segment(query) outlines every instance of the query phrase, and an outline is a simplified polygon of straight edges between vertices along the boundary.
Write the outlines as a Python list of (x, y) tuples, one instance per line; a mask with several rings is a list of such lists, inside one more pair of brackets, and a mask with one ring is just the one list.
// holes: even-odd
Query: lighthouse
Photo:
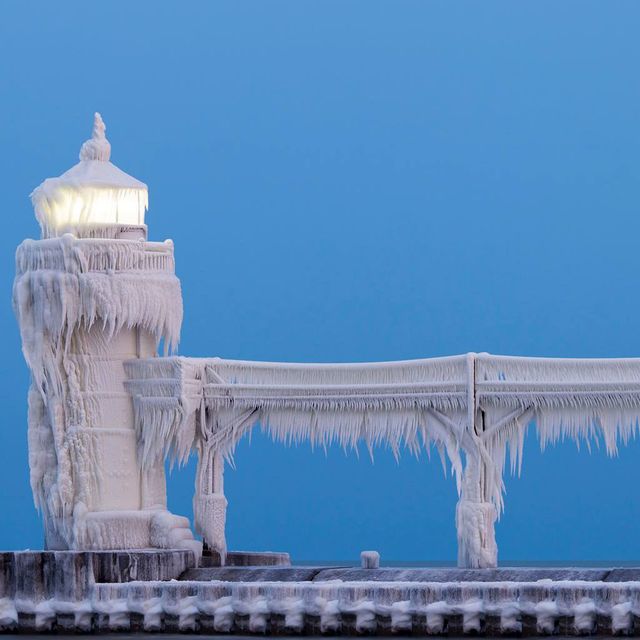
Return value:
[(202, 544), (194, 539), (187, 519), (167, 512), (164, 464), (140, 465), (132, 399), (125, 387), (125, 361), (155, 357), (160, 344), (168, 353), (177, 347), (182, 319), (181, 288), (175, 273), (173, 242), (148, 242), (145, 216), (148, 206), (148, 187), (110, 163), (111, 148), (101, 116), (96, 112), (91, 137), (81, 146), (79, 163), (58, 177), (47, 179), (31, 193), (42, 238), (24, 241), (17, 249), (13, 301), (20, 328), (24, 356), (31, 372), (28, 426), (30, 480), (35, 502), (43, 516), (46, 549), (106, 549), (187, 548), (199, 555)]

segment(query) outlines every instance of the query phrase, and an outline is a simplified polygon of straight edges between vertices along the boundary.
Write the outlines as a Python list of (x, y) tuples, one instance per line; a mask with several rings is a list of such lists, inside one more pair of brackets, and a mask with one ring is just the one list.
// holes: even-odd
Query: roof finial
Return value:
[(92, 138), (83, 143), (80, 152), (80, 160), (84, 161), (91, 160), (103, 161), (107, 162), (110, 158), (110, 153), (111, 147), (105, 135), (106, 127), (99, 112), (94, 113), (94, 121), (92, 134)]

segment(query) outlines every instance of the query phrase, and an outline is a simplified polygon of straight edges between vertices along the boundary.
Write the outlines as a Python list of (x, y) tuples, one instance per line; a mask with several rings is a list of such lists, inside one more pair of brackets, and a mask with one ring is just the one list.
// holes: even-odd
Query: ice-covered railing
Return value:
[[(182, 460), (194, 449), (199, 451), (202, 467), (196, 490), (196, 515), (200, 498), (214, 486), (224, 457), (230, 458), (239, 439), (257, 424), (275, 440), (288, 443), (306, 440), (323, 447), (336, 443), (348, 448), (363, 442), (368, 448), (386, 443), (397, 454), (404, 445), (416, 454), (434, 444), (453, 467), (461, 494), (456, 513), (461, 565), (470, 566), (494, 566), (498, 558), (493, 525), (502, 508), (503, 472), (508, 450), (514, 471), (521, 461), (525, 430), (535, 421), (542, 447), (563, 437), (590, 442), (602, 440), (611, 455), (636, 432), (640, 418), (640, 359), (610, 360), (523, 358), (475, 354), (401, 362), (358, 364), (298, 364), (179, 358), (132, 362), (129, 368), (130, 386), (136, 410), (140, 453), (146, 465), (164, 454)], [(199, 529), (209, 540), (213, 539), (203, 516)]]
[[(542, 436), (554, 438), (560, 435), (575, 435), (586, 429), (589, 433), (581, 433), (586, 437), (594, 427), (599, 428), (614, 453), (616, 437), (622, 435), (627, 428), (634, 428), (640, 402), (640, 359), (561, 359), (481, 355), (477, 356), (475, 382), (478, 405), (485, 411), (507, 409), (529, 411), (536, 421)], [(542, 431), (552, 431), (543, 436)]]
[[(81, 326), (88, 329), (97, 321), (105, 327), (107, 337), (123, 327), (138, 326), (147, 330), (168, 348), (177, 346), (182, 319), (182, 305), (179, 281), (174, 274), (173, 242), (153, 243), (126, 240), (78, 239), (68, 234), (58, 238), (35, 241), (26, 239), (16, 250), (16, 275), (13, 291), (13, 303), (19, 322), (24, 353), (37, 386), (43, 389), (44, 377), (54, 375), (55, 365), (64, 354), (64, 346), (74, 330)], [(50, 391), (60, 384), (50, 380)]]
[(603, 441), (609, 454), (616, 454), (619, 442), (626, 443), (636, 432), (640, 415), (640, 359), (560, 359), (483, 355), (476, 358), (475, 392), (477, 405), (483, 415), (484, 422), (483, 437), (487, 442), (503, 446), (509, 444), (514, 469), (521, 459), (522, 441), (528, 424), (535, 423), (542, 448), (562, 438), (589, 441)]
[(116, 243), (112, 239), (90, 238), (76, 238), (70, 234), (61, 237), (43, 240), (25, 240), (18, 248), (16, 254), (16, 274), (23, 274), (29, 271), (42, 270), (64, 271), (75, 274), (87, 273), (100, 271), (119, 272), (138, 271), (175, 273), (175, 264), (172, 241), (158, 242), (141, 242), (137, 240), (120, 240)]
[[(252, 419), (245, 421), (244, 429), (258, 422), (274, 439), (288, 443), (308, 440), (317, 445), (327, 446), (334, 442), (353, 447), (360, 441), (370, 447), (387, 443), (397, 455), (402, 443), (414, 451), (431, 442), (451, 447), (451, 456), (456, 462), (457, 437), (461, 432), (467, 406), (465, 357), (457, 357), (399, 362), (356, 364), (315, 364), (263, 363), (214, 359), (205, 363), (203, 392), (205, 405), (211, 413), (252, 411)], [(216, 430), (216, 438), (223, 448), (232, 447), (243, 432), (239, 426)], [(441, 425), (444, 414), (452, 416), (453, 429), (448, 431)]]
[[(371, 446), (387, 442), (396, 453), (403, 443), (413, 450), (432, 441), (450, 448), (454, 459), (467, 409), (467, 367), (464, 355), (449, 358), (370, 364), (307, 364), (263, 363), (231, 360), (174, 358), (131, 362), (128, 366), (129, 384), (138, 413), (138, 423), (143, 457), (172, 454), (180, 460), (186, 451), (184, 439), (178, 432), (188, 422), (188, 433), (195, 433), (189, 414), (203, 406), (217, 421), (206, 426), (218, 446), (230, 455), (238, 439), (257, 423), (275, 439), (288, 442), (308, 440), (323, 447), (337, 441), (344, 446), (355, 446), (359, 440)], [(448, 432), (442, 423), (445, 413), (454, 417), (445, 420)], [(160, 416), (162, 412), (175, 411), (173, 416)]]
[(535, 424), (539, 441), (542, 448), (561, 439), (570, 439), (588, 444), (603, 442), (609, 454), (614, 456), (620, 443), (625, 444), (637, 431), (640, 418), (640, 359), (568, 359), (532, 358), (481, 354), (476, 357), (475, 372), (475, 401), (478, 411), (476, 427), (493, 466), (492, 485), (488, 489), (496, 503), (501, 507), (501, 499), (497, 498), (508, 451), (512, 470), (519, 472), (522, 460), (524, 440), (529, 425)]
[(335, 442), (346, 448), (363, 443), (370, 449), (386, 443), (397, 454), (403, 445), (415, 453), (435, 445), (445, 466), (447, 456), (459, 483), (462, 472), (459, 441), (466, 433), (468, 359), (464, 356), (404, 362), (361, 364), (312, 364), (261, 363), (218, 359), (191, 359), (179, 358), (133, 361), (128, 364), (129, 388), (133, 396), (141, 459), (144, 465), (154, 464), (164, 454), (182, 461), (192, 449), (198, 451), (200, 461), (194, 499), (196, 526), (212, 547), (224, 554), (224, 511), (226, 504), (222, 490), (222, 468), (224, 458), (230, 459), (238, 440), (257, 424), (275, 440), (287, 443), (307, 440), (323, 448)]

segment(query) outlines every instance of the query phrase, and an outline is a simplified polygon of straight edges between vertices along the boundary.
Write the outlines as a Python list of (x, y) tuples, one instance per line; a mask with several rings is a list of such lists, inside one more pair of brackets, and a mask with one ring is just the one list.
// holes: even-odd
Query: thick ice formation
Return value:
[(114, 225), (143, 225), (145, 212), (148, 206), (148, 192), (145, 184), (122, 171), (110, 162), (111, 147), (105, 135), (106, 128), (100, 114), (96, 112), (94, 122), (92, 137), (81, 146), (80, 162), (59, 177), (46, 179), (31, 195), (37, 218), (41, 226), (43, 237), (52, 237), (68, 232), (76, 233), (80, 228), (86, 233), (87, 227), (105, 228)]
[[(36, 505), (44, 510), (46, 525), (65, 546), (75, 547), (84, 543), (84, 534), (78, 530), (82, 512), (91, 509), (99, 493), (100, 435), (95, 427), (127, 427), (117, 415), (106, 415), (102, 395), (119, 373), (119, 386), (115, 386), (109, 404), (115, 410), (115, 402), (123, 402), (123, 412), (130, 400), (115, 401), (119, 394), (124, 395), (122, 361), (112, 357), (113, 342), (139, 330), (151, 339), (146, 354), (151, 356), (162, 339), (168, 349), (177, 344), (182, 316), (180, 285), (173, 271), (173, 249), (171, 243), (153, 244), (134, 241), (79, 239), (66, 235), (60, 238), (24, 242), (18, 249), (16, 258), (17, 272), (14, 288), (14, 306), (19, 322), (25, 358), (32, 372), (32, 389), (29, 395), (29, 430), (31, 481)], [(125, 443), (128, 434), (122, 429), (109, 436)]]
[(166, 454), (180, 460), (187, 456), (197, 434), (196, 413), (204, 406), (212, 417), (210, 445), (229, 458), (239, 439), (257, 423), (278, 442), (291, 443), (308, 440), (317, 446), (326, 447), (335, 441), (347, 449), (363, 442), (371, 449), (380, 443), (387, 443), (397, 455), (403, 445), (414, 451), (432, 443), (449, 456), (456, 474), (460, 474), (459, 439), (464, 437), (467, 399), (465, 388), (466, 360), (462, 357), (407, 362), (341, 365), (316, 365), (248, 362), (218, 359), (174, 358), (126, 363), (136, 407), (143, 461), (148, 462)]
[(448, 459), (457, 480), (460, 497), (456, 512), (460, 566), (491, 567), (498, 563), (494, 525), (503, 507), (503, 472), (508, 453), (514, 470), (519, 469), (525, 432), (535, 422), (541, 446), (565, 437), (588, 442), (603, 440), (610, 455), (637, 430), (640, 413), (640, 360), (562, 360), (492, 356), (487, 353), (393, 363), (326, 365), (266, 363), (211, 359), (171, 358), (128, 362), (129, 387), (134, 397), (140, 456), (145, 466), (167, 455), (181, 461), (194, 449), (201, 457), (194, 501), (198, 529), (212, 547), (224, 550), (224, 494), (213, 489), (223, 459), (231, 459), (237, 441), (257, 425), (277, 441), (289, 443), (307, 440), (322, 448), (336, 442), (347, 448), (362, 442), (370, 449), (385, 442), (397, 455), (403, 446), (414, 452), (428, 451), (432, 443)]
[(536, 634), (587, 635), (599, 630), (599, 635), (632, 633), (640, 588), (640, 582), (609, 582), (576, 580), (501, 582), (392, 582), (382, 581), (240, 582), (218, 581), (194, 582), (173, 580), (93, 584), (80, 599), (7, 597), (0, 599), (0, 630), (10, 630), (18, 624), (19, 616), (34, 616), (35, 631), (48, 631), (65, 616), (71, 618), (70, 627), (77, 630), (126, 631), (132, 630), (157, 631), (173, 629), (181, 632), (256, 633), (347, 633), (448, 634)]
[(131, 379), (127, 385), (134, 397), (140, 456), (145, 466), (155, 464), (166, 455), (182, 461), (192, 449), (198, 451), (199, 459), (194, 506), (197, 530), (202, 533), (209, 546), (223, 554), (226, 547), (224, 536), (224, 516), (226, 504), (222, 488), (222, 468), (224, 460), (231, 460), (237, 442), (258, 423), (275, 440), (287, 443), (309, 440), (315, 445), (325, 447), (336, 441), (346, 448), (364, 442), (369, 449), (386, 442), (397, 455), (403, 445), (416, 452), (433, 444), (439, 452), (444, 465), (447, 455), (458, 480), (463, 472), (458, 439), (464, 436), (466, 357), (426, 361), (352, 365), (304, 365), (244, 362), (216, 359), (195, 359), (175, 358), (128, 362), (126, 366)]

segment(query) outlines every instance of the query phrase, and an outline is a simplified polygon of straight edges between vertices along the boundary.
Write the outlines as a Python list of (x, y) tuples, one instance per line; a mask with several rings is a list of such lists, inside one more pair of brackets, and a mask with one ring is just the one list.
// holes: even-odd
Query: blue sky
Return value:
[[(372, 361), (454, 354), (469, 351), (552, 356), (640, 356), (640, 215), (640, 84), (638, 80), (640, 3), (616, 2), (287, 1), (55, 3), (5, 0), (0, 7), (0, 177), (4, 230), (0, 240), (3, 344), (0, 393), (3, 408), (0, 548), (40, 547), (42, 533), (28, 487), (26, 432), (27, 372), (10, 303), (15, 245), (39, 232), (27, 197), (34, 186), (74, 165), (96, 109), (106, 118), (114, 163), (150, 185), (149, 229), (152, 239), (173, 238), (186, 308), (180, 353), (254, 359), (308, 361)], [(384, 449), (374, 457), (312, 452), (306, 445), (287, 450), (256, 435), (238, 448), (236, 469), (226, 471), (230, 548), (288, 550), (298, 559), (353, 559), (364, 548), (376, 548), (387, 560), (455, 559), (455, 487), (436, 460), (417, 460), (404, 453), (399, 466)], [(506, 512), (497, 528), (501, 559), (627, 560), (640, 558), (640, 443), (632, 443), (614, 460), (564, 443), (541, 454), (534, 439), (527, 440), (522, 477), (507, 479)], [(191, 464), (171, 477), (169, 495), (172, 510), (190, 515), (194, 468)]]

